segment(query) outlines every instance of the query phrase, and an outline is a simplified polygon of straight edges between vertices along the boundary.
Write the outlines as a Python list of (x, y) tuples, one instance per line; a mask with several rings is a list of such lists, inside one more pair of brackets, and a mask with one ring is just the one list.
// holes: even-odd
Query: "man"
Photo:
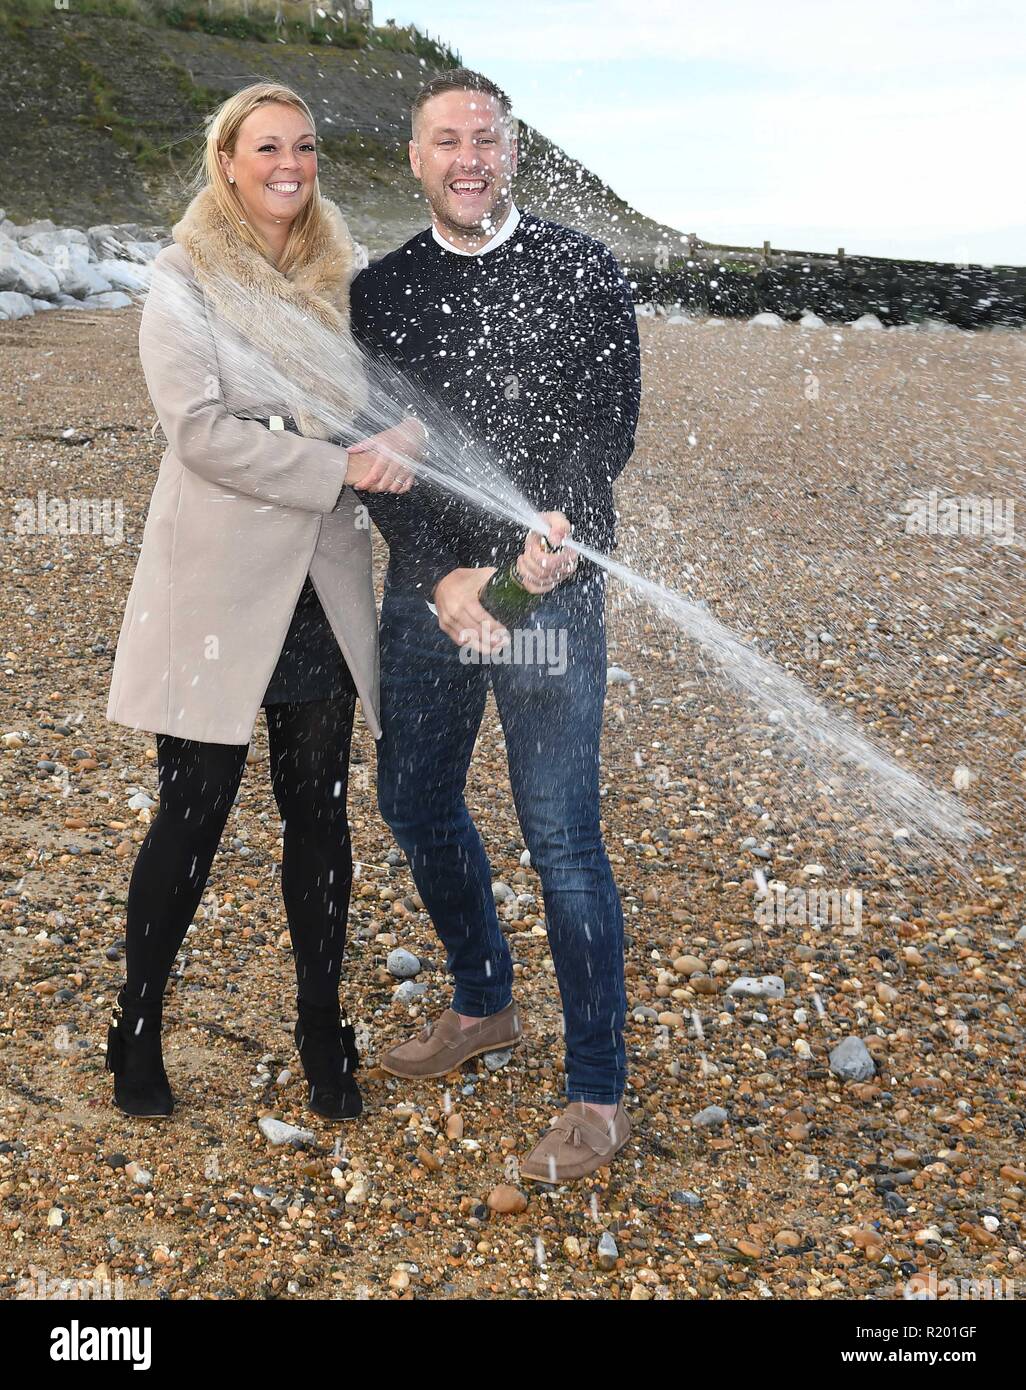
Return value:
[[(606, 672), (603, 572), (570, 553), (554, 557), (531, 535), (421, 482), (406, 496), (367, 499), (390, 548), (381, 630), (382, 736), (379, 747), (378, 799), (443, 943), (456, 986), (451, 1007), (420, 1034), (383, 1056), (385, 1070), (410, 1079), (443, 1076), (474, 1055), (515, 1045), (521, 1038), (510, 952), (498, 922), (488, 859), (463, 797), (466, 778), (490, 683), (502, 723), (517, 816), (542, 887), (550, 946), (563, 1006), (568, 1107), (521, 1165), (522, 1176), (552, 1183), (582, 1177), (610, 1161), (631, 1132), (621, 1099), (625, 1083), (623, 915), (599, 828), (599, 750)], [(414, 101), (409, 158), (431, 210), (433, 226), (362, 272), (352, 285), (353, 329), (367, 350), (399, 368), (448, 411), (452, 440), (430, 429), (426, 454), (454, 447), (457, 435), (481, 443), (551, 526), (550, 540), (572, 537), (606, 551), (615, 543), (612, 485), (632, 452), (640, 395), (639, 339), (630, 291), (610, 251), (588, 236), (518, 210), (511, 195), (518, 150), (509, 100), (488, 78), (461, 68), (429, 82)], [(565, 644), (565, 664), (509, 659), (509, 636), (480, 603), (479, 591), (496, 569), (515, 560), (526, 588), (541, 596), (528, 626)]]

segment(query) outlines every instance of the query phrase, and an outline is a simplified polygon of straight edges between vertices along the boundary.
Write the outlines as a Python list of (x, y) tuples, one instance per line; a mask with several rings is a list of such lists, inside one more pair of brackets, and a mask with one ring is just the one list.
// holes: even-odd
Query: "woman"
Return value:
[(134, 1116), (169, 1116), (174, 1103), (161, 1054), (162, 1000), (172, 964), (203, 893), (213, 858), (242, 776), (257, 710), (266, 709), (272, 786), (284, 826), (282, 889), (297, 969), (297, 1042), (314, 1111), (328, 1119), (352, 1118), (361, 1112), (353, 1029), (342, 1023), (338, 995), (353, 870), (345, 797), (356, 695), (374, 736), (378, 738), (376, 632), (369, 536), (352, 489), (398, 493), (409, 488), (413, 476), (396, 458), (414, 446), (411, 425), (381, 433), (346, 454), (311, 408), (309, 391), (289, 386), (319, 372), (296, 352), (295, 324), (309, 324), (333, 359), (320, 365), (335, 394), (327, 403), (332, 420), (353, 423), (367, 399), (366, 380), (349, 332), (348, 289), (354, 265), (354, 246), (339, 210), (318, 193), (315, 126), (306, 104), (286, 86), (256, 83), (227, 100), (208, 122), (201, 187), (158, 258), (140, 329), (140, 353), (147, 386), (168, 443), (154, 488), (114, 663), (107, 718), (156, 735), (160, 805), (136, 859), (128, 894), (126, 973), (108, 1033), (107, 1060), (119, 1109)]

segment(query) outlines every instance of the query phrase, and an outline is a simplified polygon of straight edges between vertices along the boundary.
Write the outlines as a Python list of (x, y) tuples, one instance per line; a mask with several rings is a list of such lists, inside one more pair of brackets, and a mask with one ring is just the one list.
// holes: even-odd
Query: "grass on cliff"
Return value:
[(262, 43), (279, 42), (329, 46), (341, 49), (409, 53), (444, 68), (460, 65), (458, 52), (420, 32), (415, 26), (370, 27), (353, 23), (348, 25), (325, 11), (310, 25), (311, 5), (284, 2), (279, 6), (268, 0), (213, 0), (213, 4), (184, 0), (51, 0), (6, 0), (0, 19), (0, 32), (10, 32), (21, 22), (44, 16), (90, 16), (122, 19)]

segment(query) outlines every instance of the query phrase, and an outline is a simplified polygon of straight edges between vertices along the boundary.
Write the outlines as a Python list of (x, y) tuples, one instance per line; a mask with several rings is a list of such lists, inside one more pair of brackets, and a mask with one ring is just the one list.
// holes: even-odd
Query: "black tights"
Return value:
[[(295, 958), (299, 1000), (314, 1005), (334, 1005), (338, 998), (353, 866), (347, 815), (348, 770), (355, 697), (344, 696), (338, 699), (266, 706), (272, 787), (284, 827), (282, 891)], [(226, 745), (157, 735), (160, 807), (140, 848), (129, 886), (126, 936), (127, 1000), (150, 1002), (161, 1000), (176, 955), (197, 909), (245, 767), (248, 745)]]

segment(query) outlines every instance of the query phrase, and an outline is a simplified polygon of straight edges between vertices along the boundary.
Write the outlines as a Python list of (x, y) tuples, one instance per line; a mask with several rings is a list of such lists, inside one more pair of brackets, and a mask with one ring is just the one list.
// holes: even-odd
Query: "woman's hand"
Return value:
[[(546, 593), (571, 575), (577, 567), (579, 557), (573, 549), (565, 548), (556, 555), (543, 548), (540, 533), (532, 532), (528, 537), (524, 551), (517, 559), (517, 572), (525, 588), (530, 592), (538, 594)], [(570, 538), (571, 526), (565, 515), (559, 512), (543, 512), (540, 517), (551, 525), (547, 539), (553, 547), (561, 546)]]
[(408, 492), (416, 480), (411, 465), (422, 457), (427, 434), (419, 421), (411, 419), (359, 442), (348, 449), (348, 464), (345, 483), (361, 491), (398, 494)]

